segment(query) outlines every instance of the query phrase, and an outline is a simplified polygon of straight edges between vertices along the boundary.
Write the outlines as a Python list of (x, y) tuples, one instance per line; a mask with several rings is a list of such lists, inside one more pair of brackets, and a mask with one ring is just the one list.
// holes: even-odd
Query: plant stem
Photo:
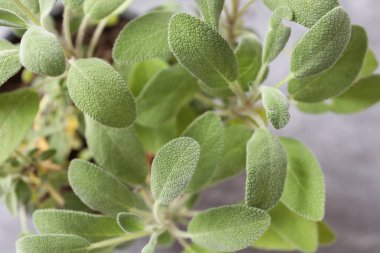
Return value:
[(70, 53), (75, 54), (75, 50), (72, 39), (71, 34), (70, 28), (70, 24), (71, 10), (68, 8), (64, 8), (63, 23), (63, 32), (65, 39), (66, 44), (68, 49), (70, 52)]
[(77, 56), (81, 56), (81, 48), (83, 44), (84, 39), (86, 32), (87, 26), (89, 22), (90, 18), (88, 15), (85, 15), (80, 25), (77, 36), (75, 45), (77, 52)]
[(26, 219), (26, 213), (25, 206), (22, 204), (21, 203), (19, 210), (19, 215), (20, 223), (23, 235), (24, 234), (27, 234), (31, 231), (29, 231)]
[(241, 87), (239, 83), (237, 81), (233, 81), (235, 82), (230, 83), (230, 87), (232, 91), (236, 94), (240, 101), (241, 101), (242, 105), (246, 105), (248, 102), (248, 100), (244, 91)]
[(41, 24), (39, 20), (35, 17), (33, 13), (28, 10), (28, 8), (26, 8), (22, 2), (19, 1), (21, 0), (14, 0), (14, 2), (24, 13), (32, 22), (39, 26), (41, 26)]
[(290, 80), (294, 78), (294, 76), (292, 73), (290, 74), (282, 80), (273, 86), (274, 87), (278, 89), (279, 88), (290, 81)]
[(90, 45), (88, 50), (87, 55), (88, 58), (93, 56), (95, 50), (101, 36), (107, 24), (108, 20), (108, 18), (104, 18), (106, 19), (102, 19), (97, 26), (96, 30), (95, 31), (91, 40)]
[(160, 217), (159, 212), (160, 207), (160, 203), (156, 201), (153, 206), (153, 211), (152, 209), (154, 218), (156, 220), (158, 224), (163, 225), (164, 225), (163, 222)]
[(260, 84), (263, 80), (267, 70), (268, 65), (267, 64), (263, 64), (260, 68), (259, 72), (254, 82), (253, 86), (256, 86)]
[(144, 231), (136, 233), (126, 235), (121, 237), (114, 238), (107, 240), (106, 240), (91, 244), (87, 249), (89, 251), (96, 249), (104, 248), (110, 246), (116, 246), (122, 243), (133, 240), (137, 239), (150, 235), (151, 233), (147, 231)]

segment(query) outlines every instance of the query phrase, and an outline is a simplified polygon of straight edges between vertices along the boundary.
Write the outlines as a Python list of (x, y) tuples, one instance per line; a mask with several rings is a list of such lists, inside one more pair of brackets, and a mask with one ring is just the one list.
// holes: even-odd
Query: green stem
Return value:
[(32, 164), (32, 161), (26, 156), (18, 150), (16, 150), (15, 153), (23, 160), (28, 164)]
[(106, 19), (101, 20), (98, 25), (95, 31), (91, 40), (90, 45), (88, 50), (87, 55), (88, 58), (92, 57), (95, 51), (96, 47), (103, 32), (107, 24), (108, 20), (108, 18), (104, 18)]
[(161, 219), (159, 212), (160, 207), (160, 203), (156, 201), (153, 206), (153, 216), (155, 220), (156, 220), (158, 224), (163, 225), (164, 225), (164, 223)]
[(147, 231), (143, 231), (137, 233), (125, 235), (125, 236), (114, 238), (107, 240), (106, 240), (91, 244), (87, 249), (89, 251), (96, 249), (104, 248), (110, 246), (116, 246), (121, 244), (125, 242), (145, 237), (151, 234), (152, 233)]
[(245, 13), (253, 3), (254, 3), (258, 0), (251, 0), (247, 2), (240, 10), (238, 14), (240, 16), (244, 15)]
[(31, 231), (29, 231), (26, 219), (26, 212), (25, 207), (22, 203), (20, 206), (19, 213), (20, 222), (23, 235), (24, 234), (27, 234)]
[(261, 66), (258, 74), (254, 82), (254, 85), (252, 86), (256, 86), (260, 84), (263, 80), (267, 70), (268, 65), (266, 64), (262, 64), (262, 66)]
[(87, 14), (83, 19), (80, 25), (77, 36), (75, 46), (77, 51), (77, 55), (80, 56), (81, 56), (81, 48), (83, 44), (84, 39), (86, 32), (87, 26), (89, 22), (90, 18)]
[(41, 26), (41, 24), (39, 20), (35, 17), (33, 13), (28, 10), (20, 0), (14, 0), (14, 2), (24, 13), (32, 22), (39, 26)]
[(70, 24), (71, 12), (69, 8), (64, 8), (63, 23), (63, 32), (65, 39), (66, 44), (68, 49), (70, 52), (75, 54), (75, 50), (74, 45), (72, 39), (70, 28)]
[(242, 105), (246, 105), (248, 103), (248, 99), (244, 91), (241, 87), (237, 81), (230, 83), (230, 87), (232, 91), (236, 94), (240, 101), (241, 101)]
[(292, 72), (291, 74), (290, 74), (282, 80), (273, 86), (278, 89), (279, 88), (290, 81), (290, 80), (294, 78), (294, 76)]

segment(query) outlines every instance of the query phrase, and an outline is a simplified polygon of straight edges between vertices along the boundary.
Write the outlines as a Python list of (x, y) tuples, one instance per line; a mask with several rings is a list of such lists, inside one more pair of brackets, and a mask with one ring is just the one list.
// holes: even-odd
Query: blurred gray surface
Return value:
[[(332, 114), (313, 116), (303, 114), (292, 108), (290, 124), (283, 130), (279, 132), (280, 135), (291, 136), (301, 140), (313, 150), (319, 159), (324, 171), (327, 183), (327, 204), (326, 219), (336, 231), (338, 236), (337, 242), (334, 246), (318, 249), (319, 253), (373, 253), (380, 252), (380, 183), (380, 104), (365, 112), (349, 116), (339, 116)], [(367, 29), (370, 40), (370, 45), (380, 60), (380, 13), (380, 0), (341, 0), (341, 4), (349, 11), (353, 23), (361, 25)], [(201, 206), (214, 206), (231, 203), (243, 198), (244, 177), (240, 177), (208, 191), (201, 197)], [(0, 252), (14, 252), (14, 242), (17, 237), (19, 229), (18, 220), (10, 215), (0, 203)], [(246, 20), (249, 25), (255, 28), (263, 38), (266, 29), (269, 12), (260, 2), (253, 6)], [(290, 45), (277, 61), (271, 65), (271, 75), (268, 81), (268, 85), (280, 80), (289, 73), (289, 55), (291, 51)], [(141, 0), (136, 0), (132, 7), (134, 11), (143, 12), (163, 1)], [(305, 30), (297, 26), (293, 26), (293, 43)], [(142, 246), (137, 244), (125, 252), (140, 252)], [(188, 10), (192, 10), (192, 0), (181, 0)], [(159, 253), (169, 252), (166, 250), (158, 250)], [(243, 252), (259, 252), (257, 251), (249, 250)], [(180, 252), (177, 248), (171, 252)], [(0, 29), (0, 35), (5, 31)]]

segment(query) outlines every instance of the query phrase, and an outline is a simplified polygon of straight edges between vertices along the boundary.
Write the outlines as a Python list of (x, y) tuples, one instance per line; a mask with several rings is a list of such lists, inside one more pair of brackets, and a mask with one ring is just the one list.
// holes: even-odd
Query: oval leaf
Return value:
[(169, 204), (182, 193), (190, 181), (196, 168), (200, 155), (200, 146), (194, 139), (187, 137), (181, 137), (171, 141), (159, 150), (152, 164), (152, 178), (151, 189), (155, 200), (163, 204), (167, 205)]
[(1, 73), (0, 80), (0, 86), (2, 85), (18, 72), (21, 68), (21, 64), (19, 58), (19, 49), (10, 43), (2, 40), (0, 44), (0, 69)]
[(215, 0), (211, 1), (207, 0), (196, 0), (196, 3), (201, 14), (204, 19), (205, 22), (211, 26), (214, 30), (218, 31), (219, 29), (219, 25), (221, 13), (222, 13), (225, 1), (223, 0)]
[(106, 17), (111, 15), (125, 4), (125, 2), (131, 3), (131, 0), (110, 0), (106, 1), (92, 0), (85, 0), (83, 4), (83, 8), (85, 13), (95, 20), (100, 20)]
[(213, 208), (199, 214), (194, 217), (189, 224), (188, 230), (193, 241), (206, 249), (217, 251), (225, 251), (229, 252), (236, 251), (246, 248), (263, 235), (270, 225), (270, 216), (265, 211), (251, 207), (240, 205), (233, 205), (216, 208)]
[(119, 225), (122, 230), (129, 233), (133, 233), (143, 231), (145, 227), (143, 219), (136, 215), (131, 213), (119, 213), (117, 217), (117, 221)]
[(105, 61), (94, 58), (89, 59), (83, 59), (77, 60), (71, 64), (67, 79), (67, 85), (69, 92), (71, 98), (78, 108), (93, 119), (106, 126), (118, 128), (125, 128), (134, 123), (136, 116), (136, 106), (135, 101), (125, 81), (115, 69)]
[(266, 115), (272, 124), (275, 129), (280, 129), (286, 126), (289, 121), (290, 117), (289, 110), (289, 105), (287, 97), (279, 90), (275, 88), (269, 87), (262, 87), (262, 98), (264, 107), (266, 111)]
[(25, 20), (24, 20), (19, 16), (15, 13), (9, 10), (8, 10), (1, 8), (0, 9), (0, 26), (11, 27), (9, 28), (20, 29), (25, 29), (27, 26)]

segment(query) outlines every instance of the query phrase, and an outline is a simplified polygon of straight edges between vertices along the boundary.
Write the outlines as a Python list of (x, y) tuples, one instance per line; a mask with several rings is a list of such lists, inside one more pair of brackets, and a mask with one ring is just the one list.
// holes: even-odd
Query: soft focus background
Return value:
[[(319, 249), (319, 253), (372, 253), (379, 252), (380, 246), (380, 115), (380, 104), (362, 113), (348, 116), (339, 116), (330, 113), (318, 116), (308, 115), (299, 112), (293, 107), (291, 111), (292, 118), (289, 125), (277, 134), (294, 137), (302, 141), (312, 149), (319, 159), (324, 171), (327, 183), (327, 205), (326, 218), (338, 234), (338, 239), (335, 245)], [(370, 41), (370, 46), (380, 60), (380, 13), (380, 0), (340, 0), (342, 4), (350, 14), (353, 23), (364, 26), (367, 30)], [(245, 178), (241, 176), (216, 188), (211, 189), (204, 193), (201, 199), (200, 207), (207, 207), (231, 203), (243, 198), (243, 194)], [(19, 233), (19, 224), (17, 218), (12, 217), (0, 203), (0, 252), (15, 252), (14, 243)], [(292, 45), (306, 30), (296, 25), (292, 25), (293, 29), (292, 40), (285, 52), (271, 66), (271, 75), (266, 84), (275, 83), (285, 77), (289, 72), (289, 57)], [(270, 13), (260, 1), (253, 5), (246, 18), (246, 23), (257, 31), (262, 39), (267, 29), (267, 23)], [(137, 13), (146, 11), (164, 1), (154, 0), (136, 0), (129, 10)], [(178, 0), (189, 11), (194, 11), (193, 0)], [(125, 252), (141, 252), (141, 244), (137, 244)], [(0, 28), (0, 37), (5, 33), (6, 29)], [(176, 253), (181, 252), (178, 248), (171, 251)], [(157, 250), (158, 253), (169, 252), (166, 250)], [(259, 252), (252, 250), (247, 250), (246, 252)]]

